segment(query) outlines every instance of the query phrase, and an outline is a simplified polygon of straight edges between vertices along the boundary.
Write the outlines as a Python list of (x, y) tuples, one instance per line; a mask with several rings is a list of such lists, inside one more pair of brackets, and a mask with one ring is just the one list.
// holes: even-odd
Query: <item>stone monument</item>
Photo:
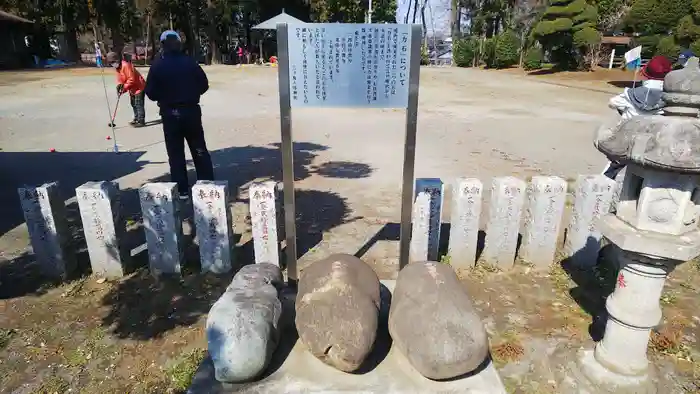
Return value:
[(656, 389), (653, 383), (654, 368), (649, 363), (646, 353), (651, 331), (661, 320), (662, 314), (659, 302), (666, 278), (676, 266), (700, 255), (700, 231), (697, 226), (700, 203), (700, 78), (700, 71), (697, 58), (692, 58), (684, 69), (669, 73), (665, 79), (663, 98), (665, 102), (664, 115), (640, 116), (629, 119), (613, 129), (603, 129), (597, 137), (596, 147), (610, 159), (618, 160), (628, 165), (616, 213), (603, 216), (598, 223), (599, 230), (615, 247), (615, 258), (619, 268), (615, 290), (607, 299), (606, 306), (609, 315), (603, 340), (597, 343), (594, 351), (583, 351), (579, 363), (588, 384), (596, 386), (595, 392), (615, 392), (654, 393)]

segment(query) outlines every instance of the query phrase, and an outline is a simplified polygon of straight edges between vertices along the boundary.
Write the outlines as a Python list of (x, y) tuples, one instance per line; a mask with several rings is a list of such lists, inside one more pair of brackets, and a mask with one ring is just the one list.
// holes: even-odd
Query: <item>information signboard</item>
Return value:
[(399, 265), (404, 268), (409, 259), (417, 119), (421, 34), (421, 25), (375, 24), (300, 24), (288, 25), (280, 22), (277, 26), (279, 72), (278, 77), (279, 91), (282, 162), (283, 166), (285, 229), (285, 259), (289, 283), (293, 284), (298, 280), (296, 240), (296, 217), (294, 191), (294, 155), (292, 129), (292, 107), (338, 107), (401, 108), (406, 110), (406, 132), (405, 136), (401, 208), (400, 250)]
[(406, 108), (408, 104), (410, 43), (411, 25), (385, 24), (307, 24), (289, 26), (289, 67), (291, 107), (351, 107)]

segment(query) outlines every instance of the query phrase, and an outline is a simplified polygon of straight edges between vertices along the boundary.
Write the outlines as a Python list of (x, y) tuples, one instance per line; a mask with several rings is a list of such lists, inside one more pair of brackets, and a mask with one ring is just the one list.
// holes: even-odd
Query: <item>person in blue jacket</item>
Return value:
[(186, 140), (192, 156), (198, 180), (213, 180), (214, 176), (211, 158), (206, 145), (201, 117), (200, 98), (209, 88), (207, 76), (196, 61), (182, 52), (181, 38), (177, 32), (169, 30), (162, 33), (160, 39), (162, 46), (162, 55), (151, 67), (147, 77), (145, 92), (149, 99), (157, 102), (160, 109), (172, 181), (177, 183), (180, 196), (183, 200), (189, 198), (190, 190), (187, 173), (184, 145)]

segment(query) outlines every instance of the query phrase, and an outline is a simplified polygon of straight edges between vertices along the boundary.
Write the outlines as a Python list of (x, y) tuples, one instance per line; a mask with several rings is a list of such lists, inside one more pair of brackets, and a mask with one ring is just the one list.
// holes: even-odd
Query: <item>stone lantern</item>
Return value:
[(664, 115), (634, 117), (611, 129), (602, 130), (596, 138), (596, 147), (609, 158), (628, 164), (616, 212), (602, 217), (597, 224), (602, 235), (614, 245), (614, 254), (619, 270), (614, 292), (607, 298), (606, 307), (609, 316), (606, 324), (604, 337), (596, 346), (593, 352), (584, 352), (580, 364), (588, 380), (604, 387), (615, 387), (614, 392), (624, 392), (624, 386), (630, 386), (631, 392), (653, 392), (650, 376), (654, 373), (646, 354), (651, 331), (662, 319), (660, 300), (666, 278), (676, 266), (700, 255), (700, 231), (698, 227), (700, 207), (700, 71), (697, 58), (691, 58), (686, 68), (668, 74), (664, 82)]

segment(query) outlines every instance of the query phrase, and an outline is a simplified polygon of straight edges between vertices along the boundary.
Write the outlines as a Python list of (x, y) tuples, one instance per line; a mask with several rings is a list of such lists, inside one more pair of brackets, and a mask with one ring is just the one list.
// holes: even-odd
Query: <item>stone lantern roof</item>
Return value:
[(612, 128), (604, 128), (600, 130), (595, 142), (596, 148), (610, 159), (626, 164), (636, 164), (643, 167), (688, 174), (700, 174), (700, 68), (698, 58), (691, 58), (685, 68), (669, 73), (664, 80), (664, 115), (638, 116), (629, 119)]

